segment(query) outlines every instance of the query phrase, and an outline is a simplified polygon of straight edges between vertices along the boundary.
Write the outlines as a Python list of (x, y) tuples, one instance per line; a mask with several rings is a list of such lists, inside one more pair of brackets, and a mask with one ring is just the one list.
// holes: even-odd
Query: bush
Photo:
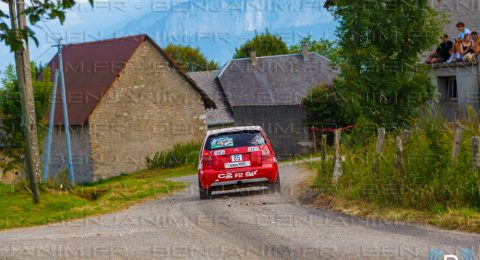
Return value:
[(480, 118), (470, 109), (468, 119), (460, 122), (464, 127), (461, 145), (461, 151), (457, 160), (452, 161), (451, 157), (455, 126), (442, 119), (429, 119), (417, 124), (413, 130), (410, 138), (404, 140), (404, 167), (402, 171), (395, 167), (396, 155), (395, 137), (400, 133), (387, 133), (383, 154), (378, 156), (375, 151), (376, 137), (368, 137), (364, 146), (354, 145), (342, 145), (341, 151), (345, 158), (342, 165), (343, 173), (337, 185), (332, 184), (332, 167), (321, 166), (316, 184), (322, 192), (332, 194), (352, 200), (365, 200), (383, 206), (392, 206), (411, 209), (426, 210), (435, 212), (449, 208), (467, 208), (480, 209), (480, 170), (472, 168), (472, 137), (477, 134), (480, 127)]
[(194, 165), (198, 164), (198, 160), (201, 144), (198, 142), (192, 142), (187, 143), (175, 145), (172, 150), (157, 152), (152, 158), (146, 157), (146, 164), (149, 169), (162, 168), (170, 168), (188, 165)]

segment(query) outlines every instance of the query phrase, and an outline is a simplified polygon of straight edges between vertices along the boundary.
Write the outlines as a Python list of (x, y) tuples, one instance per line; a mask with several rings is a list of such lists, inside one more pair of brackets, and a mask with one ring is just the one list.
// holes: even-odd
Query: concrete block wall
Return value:
[(449, 35), (451, 39), (454, 39), (457, 34), (458, 36), (458, 31), (456, 28), (456, 23), (461, 21), (465, 23), (467, 27), (473, 31), (480, 32), (480, 0), (431, 0), (431, 6), (437, 10), (444, 12), (449, 20), (448, 24), (445, 27), (445, 32)]
[[(435, 64), (432, 73), (432, 83), (437, 86), (439, 97), (438, 101), (442, 112), (445, 117), (451, 120), (454, 120), (465, 116), (467, 106), (471, 106), (480, 112), (479, 101), (479, 81), (480, 73), (478, 65), (452, 64)], [(447, 89), (445, 77), (456, 77), (457, 83), (457, 94), (458, 98), (455, 100), (447, 100)]]

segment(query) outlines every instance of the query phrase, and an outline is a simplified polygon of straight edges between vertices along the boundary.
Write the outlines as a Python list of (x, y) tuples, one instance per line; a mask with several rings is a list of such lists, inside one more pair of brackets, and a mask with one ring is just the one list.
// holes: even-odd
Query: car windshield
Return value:
[(230, 148), (249, 146), (258, 146), (265, 145), (265, 140), (261, 132), (256, 130), (250, 131), (244, 131), (224, 133), (209, 136), (205, 148), (207, 150), (212, 150)]

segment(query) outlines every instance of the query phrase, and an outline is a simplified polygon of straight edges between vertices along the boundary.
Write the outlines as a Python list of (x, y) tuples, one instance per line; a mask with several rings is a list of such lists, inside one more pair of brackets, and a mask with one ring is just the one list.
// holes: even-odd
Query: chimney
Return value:
[(251, 63), (252, 66), (256, 66), (257, 65), (257, 61), (256, 50), (252, 50), (250, 53), (250, 57)]
[(304, 61), (308, 61), (309, 59), (309, 54), (308, 47), (306, 43), (302, 43), (301, 46), (303, 59)]

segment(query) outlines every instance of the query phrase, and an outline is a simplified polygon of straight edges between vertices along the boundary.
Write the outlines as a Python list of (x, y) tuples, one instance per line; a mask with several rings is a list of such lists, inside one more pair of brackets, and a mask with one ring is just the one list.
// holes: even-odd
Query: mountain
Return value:
[(172, 43), (185, 44), (199, 47), (206, 56), (223, 63), (227, 62), (233, 55), (235, 48), (254, 36), (256, 32), (261, 32), (267, 29), (271, 32), (280, 35), (288, 45), (298, 43), (302, 39), (310, 34), (315, 38), (333, 38), (336, 25), (331, 16), (318, 1), (312, 1), (310, 6), (305, 0), (273, 1), (245, 0), (217, 1), (193, 0), (160, 10), (149, 12), (118, 27), (111, 27), (112, 31), (132, 34), (147, 33), (162, 46)]
[[(287, 44), (297, 44), (304, 36), (312, 35), (314, 39), (323, 38), (333, 39), (336, 24), (331, 16), (322, 6), (322, 1), (298, 0), (193, 0), (171, 1), (146, 0), (142, 1), (99, 1), (94, 8), (85, 3), (80, 4), (68, 12), (66, 21), (63, 26), (56, 21), (41, 23), (37, 27), (33, 27), (41, 44), (37, 47), (31, 45), (31, 59), (44, 63), (49, 61), (56, 51), (50, 47), (56, 42), (52, 38), (60, 36), (64, 39), (64, 43), (75, 43), (143, 33), (147, 33), (161, 46), (165, 46), (169, 43), (183, 44), (198, 47), (208, 58), (216, 60), (221, 64), (226, 63), (233, 55), (235, 49), (248, 39), (252, 38), (256, 32), (261, 32), (267, 29), (271, 32), (280, 35)], [(13, 56), (5, 46), (0, 46), (0, 69), (13, 62)]]

